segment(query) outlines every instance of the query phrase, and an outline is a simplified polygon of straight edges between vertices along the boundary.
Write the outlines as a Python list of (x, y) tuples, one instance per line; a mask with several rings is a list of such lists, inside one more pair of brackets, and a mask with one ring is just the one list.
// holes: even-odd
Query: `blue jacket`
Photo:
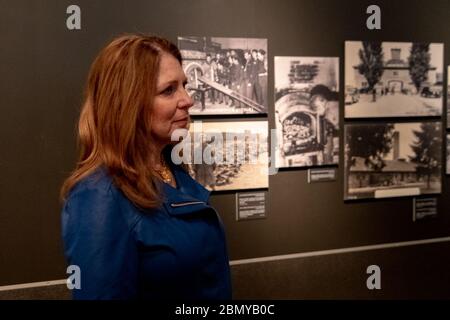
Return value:
[(215, 299), (231, 299), (231, 287), (229, 263), (224, 229), (220, 218), (216, 212), (209, 204), (209, 191), (194, 180), (179, 166), (171, 166), (177, 183), (177, 189), (163, 183), (165, 198), (162, 206), (158, 209), (142, 211), (135, 207), (113, 183), (105, 169), (99, 169), (95, 173), (79, 182), (71, 191), (62, 209), (62, 226), (65, 254), (69, 264), (79, 266), (81, 271), (81, 289), (73, 289), (73, 299), (177, 299), (186, 300)]

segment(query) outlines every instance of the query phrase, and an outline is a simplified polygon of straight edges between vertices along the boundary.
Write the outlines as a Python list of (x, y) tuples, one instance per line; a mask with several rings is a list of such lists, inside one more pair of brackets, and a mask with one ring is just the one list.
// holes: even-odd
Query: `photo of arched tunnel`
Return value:
[(276, 160), (276, 167), (302, 167), (339, 164), (339, 103), (338, 99), (339, 77), (338, 69), (339, 63), (339, 58), (305, 57), (275, 57), (275, 119), (277, 137)]

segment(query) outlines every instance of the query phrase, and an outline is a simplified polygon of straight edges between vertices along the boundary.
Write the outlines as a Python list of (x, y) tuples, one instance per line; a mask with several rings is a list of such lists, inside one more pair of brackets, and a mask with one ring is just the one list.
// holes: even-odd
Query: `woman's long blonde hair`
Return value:
[(151, 164), (151, 154), (155, 150), (150, 133), (150, 129), (153, 100), (155, 96), (160, 57), (164, 53), (172, 54), (181, 64), (182, 59), (178, 48), (169, 41), (158, 37), (133, 34), (118, 37), (101, 50), (90, 68), (78, 125), (78, 143), (80, 150), (80, 157), (75, 169), (65, 181), (61, 189), (61, 199), (64, 201), (70, 191), (79, 181), (92, 173), (101, 166), (105, 167), (112, 178), (114, 183), (125, 195), (128, 199), (140, 208), (154, 208), (161, 202), (155, 182), (156, 176)]

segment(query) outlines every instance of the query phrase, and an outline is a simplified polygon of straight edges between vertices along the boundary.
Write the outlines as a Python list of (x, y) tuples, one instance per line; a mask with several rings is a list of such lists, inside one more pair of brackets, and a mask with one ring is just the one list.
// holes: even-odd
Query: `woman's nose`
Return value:
[(183, 90), (182, 96), (179, 103), (179, 107), (182, 108), (189, 108), (193, 106), (194, 102), (192, 98), (188, 92), (184, 87)]

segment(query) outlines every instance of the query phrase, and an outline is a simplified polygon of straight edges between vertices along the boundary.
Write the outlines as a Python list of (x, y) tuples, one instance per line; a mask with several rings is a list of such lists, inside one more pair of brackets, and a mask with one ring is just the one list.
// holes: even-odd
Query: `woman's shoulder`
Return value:
[(115, 187), (114, 186), (112, 178), (109, 174), (106, 168), (100, 167), (76, 183), (70, 192), (69, 191), (68, 199), (78, 196), (83, 194), (96, 193), (104, 195), (114, 192)]
[(65, 201), (63, 208), (63, 216), (72, 216), (72, 222), (81, 220), (90, 221), (94, 224), (103, 221), (103, 222), (112, 220), (121, 221), (126, 221), (130, 229), (140, 217), (139, 213), (132, 204), (119, 190), (115, 185), (111, 176), (105, 168), (99, 168), (79, 181), (72, 189), (69, 193)]

